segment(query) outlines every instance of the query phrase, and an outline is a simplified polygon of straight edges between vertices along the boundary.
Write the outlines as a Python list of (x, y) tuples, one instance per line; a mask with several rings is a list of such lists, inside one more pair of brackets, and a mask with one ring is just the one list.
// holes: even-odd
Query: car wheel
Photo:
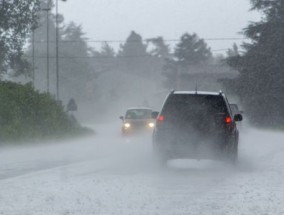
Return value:
[(221, 148), (222, 160), (225, 162), (227, 162), (234, 165), (237, 163), (238, 157), (238, 145), (237, 141), (232, 139), (233, 140), (230, 140), (224, 141), (224, 143)]
[(167, 166), (167, 162), (168, 160), (165, 156), (159, 155), (161, 156), (156, 157), (156, 165), (160, 168), (165, 168)]
[(161, 152), (162, 151), (156, 148), (158, 147), (153, 146), (153, 156), (155, 163), (158, 168), (165, 168), (167, 165), (168, 157), (165, 153)]
[(238, 144), (236, 140), (234, 140), (232, 144), (229, 145), (227, 153), (227, 157), (229, 162), (234, 165), (237, 163), (238, 159)]

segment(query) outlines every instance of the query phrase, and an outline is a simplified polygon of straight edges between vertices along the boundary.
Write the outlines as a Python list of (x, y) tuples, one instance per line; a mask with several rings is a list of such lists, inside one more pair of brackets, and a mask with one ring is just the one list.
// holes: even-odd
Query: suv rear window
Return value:
[(161, 113), (169, 118), (182, 119), (189, 116), (194, 117), (198, 117), (202, 116), (202, 118), (206, 117), (210, 115), (223, 114), (227, 114), (227, 109), (226, 104), (223, 97), (218, 95), (214, 95), (186, 94), (172, 94), (167, 100)]

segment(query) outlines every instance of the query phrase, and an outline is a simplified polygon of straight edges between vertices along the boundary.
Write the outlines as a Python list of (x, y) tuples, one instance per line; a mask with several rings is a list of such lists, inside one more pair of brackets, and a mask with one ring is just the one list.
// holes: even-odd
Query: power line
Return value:
[[(83, 59), (98, 59), (117, 58), (134, 58), (151, 57), (155, 57), (151, 55), (135, 55), (133, 56), (50, 56), (49, 58), (54, 59), (52, 58), (67, 59), (74, 59), (78, 58)], [(57, 42), (62, 43), (77, 43), (84, 42), (103, 43), (122, 43), (127, 42), (124, 40), (76, 40), (62, 40)], [(205, 38), (204, 40), (216, 41), (233, 40), (243, 40), (246, 38)], [(225, 48), (223, 49), (219, 49), (211, 50), (211, 52), (216, 52), (227, 51), (228, 49), (229, 48)], [(176, 42), (181, 41), (178, 39), (166, 39), (165, 42)], [(45, 39), (40, 41), (33, 41), (36, 43), (46, 43)], [(141, 42), (141, 40), (135, 40), (131, 41), (127, 41), (129, 42)], [(35, 58), (45, 58), (45, 56), (35, 56)], [(144, 39), (146, 40), (142, 40), (143, 41), (147, 42), (151, 41), (148, 39)], [(57, 41), (48, 41), (51, 43), (55, 43)], [(27, 56), (25, 57), (31, 58), (31, 56)]]
[[(134, 55), (132, 56), (112, 56), (114, 57), (110, 56), (59, 56), (59, 58), (64, 59), (73, 59), (77, 58), (84, 59), (97, 59), (95, 58), (101, 59), (114, 58), (112, 59), (119, 58), (134, 58), (151, 57), (155, 57), (151, 55)], [(35, 58), (46, 58), (46, 56), (35, 56)], [(55, 59), (57, 57), (55, 56), (50, 56), (49, 58)], [(32, 58), (32, 56), (31, 56), (27, 56), (25, 57)]]
[[(150, 55), (141, 55), (123, 56), (58, 56), (58, 58), (63, 59), (113, 59), (130, 58), (140, 58), (155, 57), (155, 56), (148, 54)], [(211, 50), (211, 52), (227, 51), (229, 49), (219, 49), (217, 50)], [(34, 57), (34, 58), (43, 59), (47, 57), (45, 56), (34, 56)], [(49, 56), (50, 59), (56, 59), (56, 56)], [(33, 56), (24, 56), (31, 59)]]
[[(96, 40), (84, 39), (82, 40), (60, 40), (59, 43), (81, 43), (85, 42), (92, 43), (127, 43), (125, 42), (136, 43), (141, 42), (141, 40), (132, 40), (128, 41), (124, 40)], [(233, 41), (240, 40), (244, 40), (247, 38), (239, 38), (235, 37), (237, 38), (206, 38), (202, 40), (209, 41)], [(181, 40), (179, 39), (165, 39), (162, 41), (167, 42), (178, 42)], [(46, 43), (46, 41), (44, 40), (41, 40), (37, 41), (34, 42), (38, 43)], [(144, 39), (143, 42), (150, 42), (151, 39)], [(48, 41), (51, 43), (56, 43), (56, 41)]]

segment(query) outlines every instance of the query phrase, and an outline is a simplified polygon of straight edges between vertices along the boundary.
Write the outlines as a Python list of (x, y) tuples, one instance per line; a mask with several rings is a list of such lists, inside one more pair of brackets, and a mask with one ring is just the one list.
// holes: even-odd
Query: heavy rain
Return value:
[(284, 106), (282, 93), (284, 89), (284, 40), (284, 0), (198, 0), (149, 0), (145, 1), (125, 0), (86, 0), (82, 1), (68, 0), (0, 0), (0, 215), (30, 215), (153, 214), (284, 214), (284, 167)]

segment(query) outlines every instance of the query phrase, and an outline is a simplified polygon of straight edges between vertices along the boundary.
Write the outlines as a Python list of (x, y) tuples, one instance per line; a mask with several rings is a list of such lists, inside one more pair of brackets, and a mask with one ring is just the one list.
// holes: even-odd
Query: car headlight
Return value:
[(125, 123), (124, 126), (125, 128), (129, 128), (131, 126), (130, 123)]
[(151, 122), (151, 123), (148, 124), (150, 128), (152, 128), (156, 125), (155, 124)]

